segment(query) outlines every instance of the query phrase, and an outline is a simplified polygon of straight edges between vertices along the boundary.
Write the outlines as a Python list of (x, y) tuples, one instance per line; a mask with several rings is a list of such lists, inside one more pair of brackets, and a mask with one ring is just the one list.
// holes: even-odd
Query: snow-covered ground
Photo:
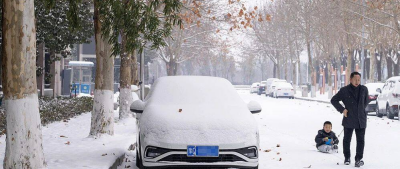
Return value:
[[(262, 105), (263, 111), (259, 114), (255, 116), (259, 124), (262, 153), (260, 153), (260, 168), (308, 168), (327, 169), (334, 168), (338, 169), (347, 168), (354, 168), (354, 160), (356, 145), (356, 141), (355, 134), (353, 135), (351, 148), (352, 154), (352, 164), (349, 166), (342, 165), (344, 160), (342, 142), (343, 138), (343, 134), (340, 135), (339, 154), (326, 154), (320, 153), (316, 150), (314, 139), (317, 134), (317, 130), (322, 129), (324, 121), (331, 121), (333, 124), (333, 131), (338, 135), (343, 129), (341, 125), (342, 115), (339, 113), (329, 104), (298, 100), (282, 99), (276, 99), (258, 95), (243, 91), (239, 91), (242, 97), (245, 101), (256, 100)], [(373, 116), (369, 116), (367, 125), (364, 157), (365, 165), (361, 168), (370, 169), (392, 169), (400, 168), (400, 163), (397, 162), (400, 146), (397, 144), (400, 139), (400, 122), (396, 119), (391, 121), (385, 117), (381, 118)], [(272, 150), (269, 152), (263, 152), (266, 150)], [(280, 147), (276, 147), (279, 143)]]
[[(136, 143), (136, 138), (135, 134), (136, 130), (135, 124), (136, 120), (133, 118), (117, 121), (114, 126), (115, 131), (114, 136), (106, 136), (99, 138), (88, 138), (91, 120), (91, 113), (86, 113), (66, 121), (56, 122), (48, 125), (42, 128), (43, 146), (45, 158), (49, 169), (108, 169), (115, 161), (119, 157), (127, 152), (130, 145)], [(0, 167), (2, 169), (5, 149), (5, 134), (0, 139)], [(118, 119), (118, 111), (115, 111), (115, 119)]]
[[(260, 168), (290, 168), (304, 168), (331, 169), (354, 168), (354, 159), (356, 142), (354, 134), (351, 147), (353, 164), (349, 166), (343, 166), (342, 143), (339, 143), (339, 154), (324, 154), (317, 151), (314, 140), (318, 130), (322, 128), (323, 122), (328, 120), (333, 123), (333, 130), (337, 135), (342, 131), (341, 122), (342, 116), (329, 104), (298, 100), (269, 98), (262, 95), (251, 94), (246, 90), (238, 90), (239, 94), (246, 103), (252, 100), (259, 102), (263, 109), (262, 113), (254, 115), (259, 125), (261, 143), (260, 162)], [(127, 158), (119, 168), (135, 168), (135, 151), (128, 151), (128, 147), (135, 142), (135, 125), (136, 121), (132, 118), (115, 123), (115, 135), (98, 139), (88, 138), (90, 126), (90, 113), (86, 113), (66, 122), (55, 122), (43, 128), (43, 144), (45, 156), (49, 169), (76, 169), (91, 168), (96, 169), (109, 168), (115, 161), (119, 157), (125, 153)], [(389, 121), (386, 117), (380, 118), (369, 116), (366, 134), (366, 143), (364, 157), (366, 165), (361, 168), (368, 169), (391, 169), (400, 168), (400, 163), (397, 162), (400, 147), (397, 143), (400, 139), (400, 123), (397, 119)], [(0, 152), (5, 152), (5, 136), (1, 136), (0, 141)], [(0, 166), (2, 166), (4, 153), (0, 153)], [(342, 142), (343, 134), (338, 138)], [(117, 110), (115, 114), (116, 120), (118, 115)]]

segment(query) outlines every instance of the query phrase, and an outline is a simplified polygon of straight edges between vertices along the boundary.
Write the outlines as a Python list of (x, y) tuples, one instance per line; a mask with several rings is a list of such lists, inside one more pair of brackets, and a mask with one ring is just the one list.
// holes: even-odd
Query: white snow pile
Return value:
[(176, 77), (167, 77), (159, 78), (154, 84), (146, 100), (146, 106), (145, 111), (141, 117), (140, 127), (148, 143), (154, 146), (160, 145), (162, 140), (163, 145), (171, 145), (167, 148), (184, 148), (175, 146), (180, 145), (210, 145), (208, 144), (219, 145), (221, 149), (226, 145), (255, 145), (256, 139), (248, 139), (251, 138), (256, 138), (257, 128), (257, 123), (244, 102), (235, 90), (231, 83), (224, 79), (211, 77), (199, 77), (193, 76), (189, 77), (181, 76)]

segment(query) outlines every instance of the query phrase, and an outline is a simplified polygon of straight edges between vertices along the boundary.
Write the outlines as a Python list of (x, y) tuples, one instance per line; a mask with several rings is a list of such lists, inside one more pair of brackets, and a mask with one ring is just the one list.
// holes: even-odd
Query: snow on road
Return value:
[[(259, 96), (255, 94), (248, 94), (248, 91), (239, 91), (243, 99), (247, 102), (251, 100), (257, 101), (262, 105), (263, 111), (255, 116), (259, 124), (261, 144), (260, 163), (260, 168), (309, 168), (325, 169), (335, 168), (339, 169), (344, 168), (354, 168), (354, 159), (356, 147), (356, 141), (355, 134), (353, 135), (351, 148), (352, 156), (352, 164), (348, 166), (343, 165), (344, 158), (342, 142), (343, 138), (343, 133), (339, 138), (340, 141), (338, 154), (324, 154), (317, 151), (314, 140), (318, 130), (322, 129), (324, 121), (331, 121), (333, 124), (333, 131), (338, 135), (343, 129), (341, 125), (342, 115), (335, 110), (330, 104), (321, 103), (297, 100), (268, 98), (264, 96)], [(373, 116), (369, 116), (367, 126), (365, 144), (364, 160), (366, 164), (361, 168), (370, 169), (381, 169), (400, 168), (400, 163), (397, 162), (398, 156), (400, 149), (398, 142), (400, 138), (399, 132), (400, 128), (400, 122), (396, 119), (391, 121), (385, 117), (381, 118)], [(263, 152), (266, 150), (272, 150), (269, 152)], [(276, 147), (279, 143), (280, 147)]]
[[(342, 130), (341, 122), (342, 116), (329, 104), (298, 100), (269, 98), (252, 94), (245, 90), (237, 90), (245, 102), (253, 100), (259, 102), (264, 110), (260, 113), (254, 115), (258, 123), (260, 132), (260, 168), (276, 169), (280, 168), (289, 169), (310, 168), (323, 169), (331, 169), (354, 168), (354, 161), (356, 140), (354, 134), (351, 147), (352, 153), (352, 163), (349, 167), (343, 165), (344, 158), (342, 152), (342, 145), (343, 133), (339, 138), (339, 154), (324, 154), (317, 151), (314, 140), (318, 130), (322, 128), (323, 122), (328, 120), (333, 123), (333, 130), (338, 135)], [(120, 168), (130, 167), (135, 169), (135, 151), (127, 151), (128, 146), (135, 142), (135, 122), (133, 118), (115, 123), (115, 135), (103, 137), (99, 139), (87, 138), (90, 127), (90, 113), (86, 113), (66, 122), (55, 122), (43, 128), (43, 143), (45, 156), (49, 169), (78, 169), (89, 168), (98, 169), (107, 168), (113, 164), (117, 158), (126, 153), (128, 159)], [(398, 143), (400, 139), (400, 123), (397, 119), (389, 121), (386, 117), (380, 118), (369, 115), (366, 133), (366, 144), (364, 156), (365, 165), (363, 169), (398, 169), (400, 165), (397, 161), (400, 150)], [(0, 166), (2, 166), (5, 149), (5, 136), (1, 136), (0, 141)]]

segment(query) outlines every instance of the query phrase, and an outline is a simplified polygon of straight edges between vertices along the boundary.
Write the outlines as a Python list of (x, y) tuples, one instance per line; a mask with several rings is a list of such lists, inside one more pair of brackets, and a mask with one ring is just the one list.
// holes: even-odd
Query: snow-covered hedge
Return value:
[[(92, 111), (93, 107), (93, 97), (67, 98), (60, 98), (62, 97), (54, 99), (52, 98), (39, 98), (40, 115), (41, 119), (42, 125), (45, 125), (55, 121), (66, 120), (75, 116), (79, 115), (83, 113)], [(0, 110), (0, 135), (4, 134), (6, 122), (5, 117), (5, 112), (3, 106)]]

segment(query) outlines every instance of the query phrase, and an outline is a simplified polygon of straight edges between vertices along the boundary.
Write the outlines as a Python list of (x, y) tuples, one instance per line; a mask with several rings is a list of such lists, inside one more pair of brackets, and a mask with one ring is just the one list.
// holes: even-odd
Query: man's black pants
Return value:
[(365, 141), (365, 128), (361, 129), (348, 128), (344, 128), (343, 148), (344, 155), (346, 159), (349, 159), (351, 156), (350, 149), (350, 145), (353, 133), (354, 129), (355, 130), (357, 143), (356, 149), (356, 153), (355, 160), (360, 160), (364, 157), (363, 156)]

